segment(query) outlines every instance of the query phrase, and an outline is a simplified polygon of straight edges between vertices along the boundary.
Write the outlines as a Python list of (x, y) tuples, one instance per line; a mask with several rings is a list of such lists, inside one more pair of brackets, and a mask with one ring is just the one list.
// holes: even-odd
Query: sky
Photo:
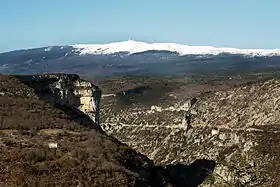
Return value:
[(98, 43), (106, 43), (126, 40), (130, 37), (134, 40), (148, 42), (171, 42), (190, 45), (209, 45), (217, 47), (260, 48), (280, 48), (280, 0), (0, 0), (0, 52), (9, 51), (18, 49), (57, 45), (62, 45)]

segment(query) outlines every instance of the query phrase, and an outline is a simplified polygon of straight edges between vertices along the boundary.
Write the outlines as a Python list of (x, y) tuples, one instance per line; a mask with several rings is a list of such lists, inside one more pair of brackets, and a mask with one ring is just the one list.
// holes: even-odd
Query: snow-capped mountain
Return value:
[(234, 54), (238, 54), (252, 56), (280, 56), (280, 49), (248, 49), (226, 48), (218, 48), (210, 46), (193, 46), (171, 43), (150, 43), (140, 42), (132, 40), (127, 40), (129, 41), (111, 43), (107, 44), (83, 44), (73, 45), (74, 51), (81, 55), (100, 54), (109, 54), (120, 53), (124, 52), (129, 54), (133, 54), (148, 51), (164, 51), (177, 52), (180, 56), (189, 55), (218, 55), (224, 53)]
[(0, 53), (0, 73), (6, 73), (11, 74), (15, 73), (26, 74), (55, 72), (74, 73), (90, 77), (104, 77), (130, 75), (183, 75), (196, 73), (203, 74), (207, 72), (230, 71), (235, 71), (233, 72), (260, 70), (268, 68), (280, 68), (280, 50), (256, 49), (217, 48), (209, 46), (192, 46), (170, 43), (148, 43), (129, 40), (128, 41), (105, 44), (78, 45), (68, 46), (51, 46), (39, 48), (14, 51), (4, 53)]

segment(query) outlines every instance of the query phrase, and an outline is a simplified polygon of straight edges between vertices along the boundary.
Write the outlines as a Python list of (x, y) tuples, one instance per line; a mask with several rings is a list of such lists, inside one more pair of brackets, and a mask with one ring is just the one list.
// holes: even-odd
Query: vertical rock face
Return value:
[(86, 114), (98, 125), (99, 123), (99, 104), (101, 96), (101, 90), (90, 82), (82, 79), (78, 75), (68, 74), (42, 74), (38, 75), (32, 75), (18, 76), (18, 78), (26, 84), (27, 84), (35, 90), (38, 97), (46, 101), (50, 102), (54, 104), (60, 104), (70, 106), (77, 109)]

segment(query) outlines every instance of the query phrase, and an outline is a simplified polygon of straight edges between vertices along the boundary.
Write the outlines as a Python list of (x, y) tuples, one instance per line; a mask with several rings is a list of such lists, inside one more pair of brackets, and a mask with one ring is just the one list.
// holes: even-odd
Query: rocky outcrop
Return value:
[(66, 105), (77, 109), (86, 114), (99, 126), (99, 113), (100, 107), (99, 105), (101, 97), (101, 91), (98, 86), (94, 85), (90, 82), (82, 79), (77, 75), (71, 74), (40, 74), (36, 75), (25, 75), (17, 76), (21, 81), (34, 89), (36, 94), (40, 99), (56, 104)]
[[(268, 81), (246, 84), (221, 91), (214, 91), (202, 94), (197, 97), (197, 101), (191, 109), (191, 100), (187, 99), (183, 96), (173, 96), (178, 95), (175, 91), (166, 94), (165, 99), (153, 105), (137, 103), (124, 107), (118, 107), (118, 98), (111, 98), (103, 101), (102, 116), (103, 114), (102, 128), (108, 133), (116, 137), (150, 158), (154, 160), (157, 164), (164, 164), (171, 163), (176, 164), (181, 163), (186, 164), (198, 159), (204, 158), (216, 161), (217, 165), (214, 172), (202, 186), (280, 186), (280, 181), (278, 176), (280, 172), (280, 129), (279, 122), (280, 112), (279, 107), (280, 83), (279, 79), (273, 79)], [(190, 128), (186, 129), (186, 113), (190, 112)]]

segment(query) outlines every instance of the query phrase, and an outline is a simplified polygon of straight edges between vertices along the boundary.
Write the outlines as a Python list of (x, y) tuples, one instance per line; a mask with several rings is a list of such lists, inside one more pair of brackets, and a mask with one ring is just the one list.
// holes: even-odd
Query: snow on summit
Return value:
[(72, 45), (75, 51), (81, 55), (94, 54), (112, 54), (122, 52), (126, 52), (130, 54), (154, 50), (155, 51), (164, 51), (177, 52), (180, 56), (187, 55), (217, 55), (223, 53), (237, 54), (253, 56), (280, 56), (280, 49), (248, 49), (226, 48), (220, 48), (209, 46), (192, 46), (180, 44), (172, 43), (148, 43), (131, 40), (127, 40), (129, 41), (118, 42), (106, 44), (84, 44)]

